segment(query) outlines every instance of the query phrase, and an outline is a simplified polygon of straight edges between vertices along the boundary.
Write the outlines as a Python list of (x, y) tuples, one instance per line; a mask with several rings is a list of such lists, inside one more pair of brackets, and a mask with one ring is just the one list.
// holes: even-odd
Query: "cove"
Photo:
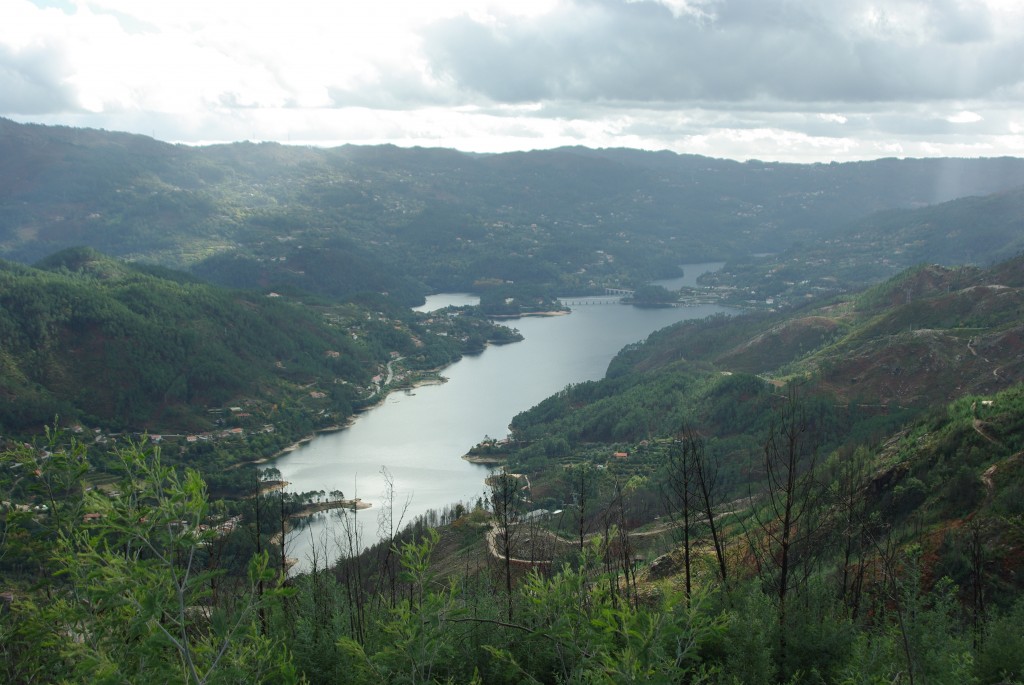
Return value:
[[(570, 384), (602, 378), (612, 357), (624, 346), (644, 339), (652, 332), (677, 322), (732, 311), (715, 305), (646, 309), (607, 303), (607, 298), (589, 298), (593, 303), (574, 307), (570, 315), (550, 317), (528, 317), (505, 322), (521, 332), (525, 340), (507, 345), (489, 347), (481, 354), (464, 358), (442, 371), (448, 382), (392, 393), (379, 405), (362, 414), (345, 430), (321, 435), (273, 462), (292, 492), (341, 490), (347, 498), (361, 498), (374, 506), (359, 512), (361, 548), (380, 540), (377, 529), (386, 483), (381, 469), (387, 468), (393, 483), (395, 520), (405, 508), (404, 524), (423, 513), (460, 502), (471, 504), (483, 495), (488, 468), (465, 462), (460, 456), (486, 436), (505, 437), (512, 417)], [(326, 556), (335, 560), (348, 545), (340, 545), (339, 512), (316, 514), (289, 535), (286, 554), (299, 560), (295, 571), (308, 571), (316, 547), (321, 567)], [(694, 284), (697, 276), (722, 264), (683, 265), (684, 277), (661, 283), (673, 288)], [(435, 299), (432, 304), (443, 306), (444, 299)]]

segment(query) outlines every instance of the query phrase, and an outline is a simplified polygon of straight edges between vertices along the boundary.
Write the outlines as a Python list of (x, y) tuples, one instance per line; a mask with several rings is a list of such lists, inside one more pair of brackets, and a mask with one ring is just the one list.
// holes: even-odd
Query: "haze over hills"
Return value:
[[(757, 317), (687, 327), (651, 337), (664, 342), (631, 372), (641, 373), (661, 355), (720, 365), (723, 371), (762, 374), (813, 374), (843, 402), (871, 396), (873, 403), (899, 407), (955, 398), (957, 392), (988, 392), (1015, 377), (1016, 328), (992, 329), (993, 321), (1019, 321), (1013, 278), (989, 285), (990, 271), (926, 268), (902, 277), (904, 302), (877, 313), (863, 308), (871, 293), (807, 313), (803, 303), (852, 291), (920, 262), (989, 264), (1019, 252), (1024, 243), (1024, 159), (881, 160), (861, 163), (801, 165), (733, 162), (671, 153), (573, 148), (492, 156), (448, 150), (348, 146), (329, 150), (246, 143), (198, 148), (168, 145), (141, 136), (0, 122), (0, 253), (15, 259), (39, 259), (54, 249), (83, 244), (143, 263), (171, 265), (216, 284), (308, 297), (310, 293), (347, 310), (341, 321), (383, 315), (407, 334), (391, 342), (383, 331), (361, 352), (312, 309), (305, 319), (271, 324), (275, 334), (233, 335), (263, 349), (199, 349), (217, 338), (176, 332), (193, 327), (258, 330), (276, 316), (298, 317), (299, 309), (241, 293), (226, 294), (170, 274), (134, 270), (88, 252), (73, 252), (39, 263), (42, 271), (6, 267), (9, 308), (5, 321), (20, 345), (5, 352), (9, 396), (35, 421), (60, 405), (83, 417), (79, 394), (115, 359), (121, 366), (95, 400), (97, 419), (137, 425), (172, 415), (197, 426), (198, 408), (272, 387), (266, 369), (299, 353), (310, 378), (333, 374), (364, 388), (393, 352), (406, 353), (411, 340), (428, 341), (430, 367), (449, 361), (461, 352), (395, 313), (434, 289), (481, 291), (493, 313), (524, 292), (540, 307), (553, 293), (592, 292), (674, 274), (680, 261), (701, 257), (728, 259), (726, 267), (704, 281), (724, 303), (802, 313), (767, 315), (772, 327), (754, 333)], [(109, 314), (150, 302), (147, 311), (132, 313), (133, 338), (150, 342), (144, 354), (108, 353), (117, 337), (94, 332), (129, 325), (92, 318), (72, 349), (78, 319), (19, 307), (26, 283), (76, 292), (78, 298), (118, 297), (118, 302), (91, 307)], [(342, 417), (361, 401), (349, 385), (329, 389)], [(210, 320), (191, 320), (199, 293), (219, 303)], [(283, 331), (319, 336), (313, 352), (291, 339), (273, 343)], [(951, 373), (941, 378), (918, 368), (928, 360)], [(474, 330), (466, 351), (496, 334)], [(146, 367), (150, 360), (173, 360), (164, 371)], [(205, 381), (204, 363), (226, 377)], [(714, 357), (693, 353), (714, 339)], [(241, 302), (258, 315), (231, 313)], [(341, 358), (352, 368), (329, 371)], [(916, 296), (918, 282), (935, 282)]]
[[(299, 2), (75, 0), (0, 0), (0, 118), (0, 140), (0, 683), (260, 685), (1024, 685), (1024, 3), (1019, 0), (623, 0)], [(280, 143), (377, 143), (321, 148)]]
[[(203, 427), (205, 409), (233, 398), (290, 393), (324, 375), (345, 379), (326, 391), (340, 419), (363, 401), (360, 392), (394, 352), (412, 353), (411, 341), (428, 342), (421, 369), (445, 363), (498, 333), (474, 328), (460, 348), (398, 313), (430, 291), (451, 289), (479, 291), (490, 313), (520, 311), (513, 297), (551, 307), (551, 294), (601, 292), (604, 286), (636, 286), (655, 276), (675, 275), (679, 263), (697, 258), (727, 259), (726, 267), (702, 281), (722, 303), (803, 313), (767, 315), (772, 327), (753, 333), (757, 317), (703, 324), (651, 337), (666, 342), (630, 373), (640, 373), (662, 355), (719, 364), (724, 371), (762, 374), (813, 374), (840, 399), (903, 407), (1003, 387), (999, 379), (1015, 378), (1016, 328), (990, 329), (997, 317), (1018, 321), (1012, 282), (966, 287), (988, 271), (927, 269), (907, 278), (903, 305), (871, 315), (850, 300), (806, 313), (803, 303), (854, 291), (920, 262), (989, 265), (1024, 248), (1024, 159), (939, 159), (803, 165), (728, 161), (663, 152), (574, 148), (491, 155), (386, 146), (325, 149), (246, 143), (192, 149), (120, 133), (0, 122), (0, 254), (25, 261), (82, 243), (134, 261), (178, 267), (213, 284), (295, 295), (287, 306), (257, 296), (217, 291), (168, 272), (143, 272), (87, 252), (71, 252), (39, 263), (42, 271), (5, 267), (8, 307), (5, 322), (17, 344), (4, 352), (11, 425), (37, 424), (56, 413), (122, 426)], [(19, 305), (52, 288), (75, 293), (74, 317)], [(352, 321), (379, 316), (397, 323), (398, 338), (380, 328), (351, 350)], [(345, 311), (326, 321), (322, 309), (293, 307), (311, 294)], [(297, 353), (307, 374), (286, 391), (279, 363), (294, 373)], [(231, 333), (237, 343), (184, 331), (240, 328), (256, 334)], [(110, 352), (130, 338), (145, 342), (145, 353)], [(115, 380), (96, 391), (86, 412), (82, 394), (103, 376)], [(930, 277), (938, 284), (917, 298), (910, 280)], [(950, 373), (940, 379), (917, 368), (929, 361)], [(197, 319), (195, 298), (219, 303)], [(80, 308), (105, 312), (82, 324)], [(714, 357), (692, 353), (714, 340)], [(110, 297), (117, 301), (87, 307), (81, 302)], [(316, 338), (314, 351), (294, 335)], [(97, 277), (96, 265), (119, 278)], [(132, 335), (101, 334), (112, 327)]]
[[(382, 146), (323, 149), (246, 143), (198, 148), (168, 145), (144, 137), (100, 131), (18, 124), (5, 120), (0, 123), (0, 257), (30, 263), (67, 246), (87, 245), (108, 254), (190, 270), (206, 279), (229, 286), (295, 289), (343, 298), (361, 290), (384, 291), (411, 303), (429, 291), (480, 289), (480, 284), (504, 280), (546, 288), (551, 295), (597, 292), (606, 285), (625, 287), (676, 274), (678, 264), (702, 259), (743, 260), (760, 253), (819, 250), (834, 246), (856, 270), (887, 259), (878, 279), (919, 261), (991, 263), (1013, 251), (1000, 237), (1020, 226), (1020, 186), (1024, 185), (1024, 161), (1010, 158), (894, 160), (841, 164), (741, 163), (672, 153), (574, 148), (490, 155)], [(953, 207), (915, 215), (921, 206), (1001, 192), (1000, 200), (965, 200), (961, 214)], [(943, 226), (937, 216), (970, 216), (969, 225)]]

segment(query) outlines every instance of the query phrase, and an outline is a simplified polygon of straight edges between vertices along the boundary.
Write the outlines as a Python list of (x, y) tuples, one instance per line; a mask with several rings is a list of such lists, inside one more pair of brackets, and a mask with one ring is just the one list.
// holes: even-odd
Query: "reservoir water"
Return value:
[(474, 306), (479, 304), (480, 300), (479, 296), (466, 293), (443, 293), (439, 294), (431, 295), (426, 296), (426, 301), (424, 305), (412, 308), (414, 311), (425, 312), (430, 312), (445, 308), (449, 306), (464, 306), (469, 305)]
[[(487, 468), (469, 463), (459, 458), (485, 436), (504, 437), (513, 416), (570, 384), (602, 378), (611, 359), (623, 346), (644, 339), (652, 332), (679, 321), (706, 317), (729, 309), (712, 305), (649, 309), (607, 303), (574, 306), (571, 315), (521, 318), (506, 323), (523, 333), (523, 342), (488, 348), (481, 354), (464, 358), (442, 371), (448, 382), (390, 394), (382, 404), (360, 415), (351, 426), (341, 431), (320, 436), (274, 462), (292, 492), (341, 490), (347, 498), (358, 497), (375, 506), (360, 512), (363, 546), (377, 541), (377, 516), (386, 484), (381, 470), (386, 467), (393, 480), (396, 514), (408, 504), (404, 522), (427, 511), (459, 502), (471, 503), (483, 495)], [(295, 570), (307, 570), (314, 545), (337, 558), (339, 549), (334, 542), (337, 514), (320, 514), (289, 535), (288, 554), (300, 560)], [(694, 284), (699, 273), (720, 268), (721, 264), (684, 265), (684, 277), (661, 283), (671, 288)], [(464, 295), (456, 295), (454, 301), (437, 298), (424, 307), (469, 303)], [(607, 298), (591, 298), (597, 303)]]

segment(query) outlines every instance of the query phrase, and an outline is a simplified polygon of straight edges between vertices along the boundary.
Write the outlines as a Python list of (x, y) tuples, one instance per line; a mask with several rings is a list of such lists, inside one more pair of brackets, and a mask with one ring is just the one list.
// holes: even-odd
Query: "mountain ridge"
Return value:
[[(856, 236), (859, 231), (893, 235), (892, 224), (923, 222), (902, 212), (962, 197), (1009, 191), (1006, 220), (987, 241), (971, 235), (955, 244), (971, 246), (973, 260), (983, 264), (1008, 256), (998, 239), (1020, 223), (1011, 210), (1023, 201), (1012, 189), (1024, 186), (1024, 160), (1002, 157), (983, 159), (916, 159), (807, 165), (723, 160), (661, 151), (571, 148), (500, 154), (475, 154), (437, 148), (360, 147), (312, 148), (269, 143), (237, 143), (197, 148), (161, 143), (143, 136), (3, 122), (0, 129), (0, 257), (30, 263), (61, 249), (84, 244), (115, 256), (193, 271), (206, 279), (233, 287), (295, 287), (334, 298), (353, 296), (360, 284), (305, 256), (314, 247), (345, 255), (353, 271), (377, 276), (373, 289), (413, 302), (429, 291), (463, 291), (482, 281), (497, 279), (547, 288), (550, 295), (597, 292), (604, 286), (627, 287), (678, 274), (678, 264), (703, 259), (743, 259), (827, 240), (845, 242), (864, 253), (856, 266), (869, 269), (880, 251)], [(940, 241), (908, 254), (882, 246), (895, 268), (951, 257)], [(856, 224), (877, 211), (897, 212), (872, 219), (877, 226)]]

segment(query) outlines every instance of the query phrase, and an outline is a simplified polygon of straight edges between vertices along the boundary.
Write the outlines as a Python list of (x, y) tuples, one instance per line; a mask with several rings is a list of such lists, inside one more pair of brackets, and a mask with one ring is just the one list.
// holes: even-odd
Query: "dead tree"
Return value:
[(581, 555), (585, 545), (585, 538), (588, 531), (587, 522), (591, 500), (595, 497), (596, 481), (596, 473), (592, 465), (586, 463), (573, 467), (570, 475), (573, 499), (577, 509), (577, 531)]
[(693, 470), (696, 481), (698, 498), (708, 525), (716, 555), (720, 577), (724, 586), (727, 582), (727, 564), (724, 538), (715, 514), (715, 509), (719, 506), (720, 486), (718, 462), (707, 455), (703, 439), (696, 435), (693, 431), (688, 431), (689, 439), (693, 444)]
[(515, 540), (518, 536), (524, 498), (519, 476), (503, 471), (498, 474), (492, 475), (488, 480), (492, 510), (494, 519), (494, 537), (497, 542), (503, 559), (505, 586), (507, 597), (507, 613), (510, 623), (513, 618), (512, 571), (512, 557)]
[(840, 454), (833, 478), (833, 496), (835, 512), (835, 524), (843, 561), (840, 575), (841, 595), (853, 618), (857, 618), (860, 612), (869, 554), (870, 526), (867, 489), (870, 483), (869, 467), (871, 456), (865, 448), (859, 447), (850, 454)]
[(762, 462), (764, 478), (763, 506), (754, 508), (754, 518), (757, 524), (755, 550), (760, 550), (759, 559), (763, 579), (776, 598), (780, 631), (780, 652), (784, 657), (786, 650), (787, 603), (795, 586), (794, 573), (799, 563), (808, 564), (812, 555), (810, 543), (822, 521), (812, 521), (821, 498), (822, 490), (815, 477), (817, 447), (812, 424), (795, 392), (791, 390), (774, 420), (764, 445)]
[(696, 494), (694, 490), (696, 484), (694, 451), (698, 441), (692, 431), (682, 430), (675, 438), (670, 446), (667, 457), (665, 478), (663, 482), (663, 494), (669, 518), (678, 525), (683, 549), (684, 561), (685, 596), (689, 602), (692, 589), (691, 560), (691, 544), (692, 522), (695, 512)]
[[(397, 551), (396, 542), (397, 536), (402, 527), (412, 499), (407, 497), (396, 519), (395, 512), (395, 490), (393, 476), (386, 467), (381, 467), (380, 472), (385, 485), (384, 491), (381, 495), (381, 504), (377, 515), (378, 529), (378, 538), (383, 544), (378, 545), (378, 550), (384, 556), (380, 563), (375, 596), (380, 603), (388, 594), (390, 601), (390, 607), (395, 608), (397, 601)], [(388, 593), (383, 591), (386, 582)]]
[(664, 486), (667, 508), (670, 518), (679, 522), (682, 535), (687, 598), (691, 592), (691, 554), (700, 532), (694, 525), (704, 519), (715, 551), (719, 575), (724, 585), (727, 579), (727, 566), (723, 536), (715, 516), (719, 495), (718, 465), (707, 454), (704, 441), (691, 427), (678, 432), (670, 449), (666, 465), (666, 475)]

